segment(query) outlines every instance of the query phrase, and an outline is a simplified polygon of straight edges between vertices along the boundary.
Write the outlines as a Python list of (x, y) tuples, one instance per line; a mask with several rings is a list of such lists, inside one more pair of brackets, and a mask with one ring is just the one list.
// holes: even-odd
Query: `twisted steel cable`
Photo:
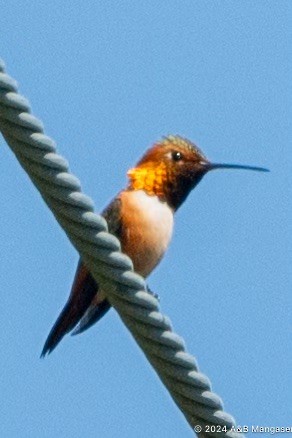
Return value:
[(107, 225), (104, 218), (94, 213), (93, 201), (81, 192), (80, 181), (70, 173), (67, 161), (57, 153), (55, 143), (43, 133), (43, 124), (32, 115), (29, 103), (24, 97), (18, 94), (16, 82), (5, 73), (4, 63), (0, 60), (0, 130), (16, 157), (35, 185), (72, 243), (78, 251), (95, 279), (106, 292), (108, 299), (132, 334), (192, 428), (199, 437), (222, 436), (235, 438), (244, 435), (237, 431), (234, 419), (223, 411), (223, 404), (220, 398), (212, 391), (209, 379), (199, 371), (196, 361), (186, 350), (183, 339), (173, 332), (170, 320), (159, 311), (157, 299), (147, 292), (144, 279), (133, 271), (132, 259), (122, 253), (119, 240), (108, 232)]

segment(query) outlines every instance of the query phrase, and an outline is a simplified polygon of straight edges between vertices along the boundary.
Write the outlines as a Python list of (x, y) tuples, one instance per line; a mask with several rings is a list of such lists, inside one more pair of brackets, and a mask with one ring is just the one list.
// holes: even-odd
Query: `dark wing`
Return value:
[[(98, 302), (94, 299), (79, 322), (77, 326), (71, 334), (74, 335), (80, 334), (87, 330), (93, 325), (99, 321), (107, 312), (111, 306), (107, 299), (103, 298), (102, 300)], [(97, 299), (99, 294), (96, 294)]]
[[(98, 292), (98, 285), (80, 258), (69, 298), (62, 311), (50, 332), (43, 348), (41, 355), (42, 358), (47, 354), (51, 353), (65, 335), (73, 329), (80, 320), (80, 332), (86, 330), (106, 313), (110, 306), (107, 300), (105, 299), (96, 304), (98, 300), (94, 300)], [(119, 235), (121, 227), (121, 219), (120, 210), (121, 200), (117, 196), (104, 211), (103, 215), (108, 222), (109, 231), (114, 234)], [(82, 324), (83, 315), (85, 317)]]
[(104, 210), (101, 215), (106, 219), (108, 226), (109, 232), (113, 234), (119, 238), (121, 237), (122, 226), (121, 215), (121, 205), (122, 203), (120, 195), (119, 195), (113, 199), (110, 203)]

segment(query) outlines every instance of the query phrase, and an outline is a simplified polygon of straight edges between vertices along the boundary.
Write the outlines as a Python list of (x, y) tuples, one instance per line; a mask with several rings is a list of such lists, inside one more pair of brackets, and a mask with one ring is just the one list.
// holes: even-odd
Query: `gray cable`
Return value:
[[(94, 208), (92, 200), (82, 193), (79, 180), (69, 172), (67, 161), (57, 154), (55, 144), (51, 139), (43, 134), (43, 124), (31, 114), (29, 102), (17, 92), (17, 83), (5, 73), (4, 63), (0, 60), (0, 126), (1, 132), (22, 166), (36, 186), (70, 240), (82, 257), (96, 281), (106, 290), (108, 299), (132, 334), (178, 406), (185, 416), (192, 429), (201, 427), (203, 431), (196, 434), (201, 437), (210, 436), (243, 437), (242, 433), (237, 433), (234, 419), (224, 411), (221, 399), (212, 391), (209, 379), (199, 371), (195, 359), (186, 351), (183, 339), (172, 331), (170, 320), (159, 311), (157, 298), (147, 293), (144, 279), (133, 271), (133, 264), (129, 257), (120, 252), (120, 242), (116, 237), (108, 233), (105, 220), (93, 212)], [(220, 426), (226, 426), (228, 431), (220, 432)], [(210, 426), (209, 432), (205, 430), (206, 425)]]

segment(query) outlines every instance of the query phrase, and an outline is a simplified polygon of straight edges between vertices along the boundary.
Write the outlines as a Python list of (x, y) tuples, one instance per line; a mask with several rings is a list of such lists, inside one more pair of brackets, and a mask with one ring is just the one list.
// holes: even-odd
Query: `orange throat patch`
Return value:
[(168, 178), (167, 166), (163, 162), (158, 166), (150, 166), (148, 162), (147, 165), (138, 166), (138, 167), (130, 169), (127, 173), (130, 181), (128, 188), (132, 190), (144, 190), (147, 194), (151, 195), (155, 195), (161, 198), (165, 198), (166, 190), (166, 185)]

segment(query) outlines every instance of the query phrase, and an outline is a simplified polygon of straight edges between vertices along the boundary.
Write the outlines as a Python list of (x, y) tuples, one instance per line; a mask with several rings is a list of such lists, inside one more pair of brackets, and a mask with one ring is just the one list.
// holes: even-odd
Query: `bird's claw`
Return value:
[(160, 301), (160, 299), (159, 295), (151, 290), (147, 284), (147, 292), (159, 301)]

